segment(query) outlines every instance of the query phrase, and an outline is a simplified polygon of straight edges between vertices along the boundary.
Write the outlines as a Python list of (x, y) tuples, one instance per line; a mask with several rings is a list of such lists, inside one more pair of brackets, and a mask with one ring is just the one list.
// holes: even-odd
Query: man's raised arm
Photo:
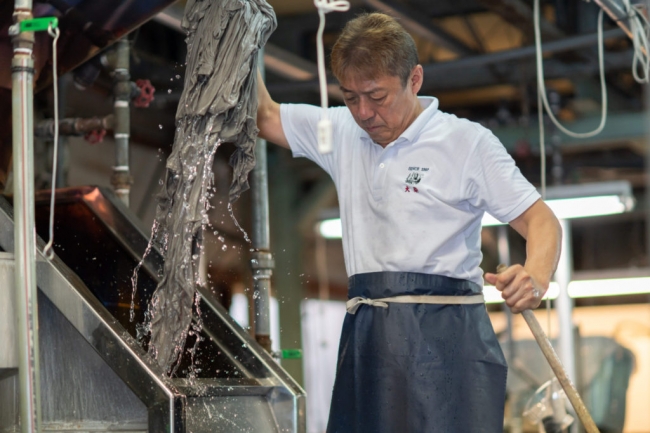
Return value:
[(280, 105), (271, 99), (271, 97), (265, 85), (259, 69), (257, 73), (258, 89), (258, 99), (257, 122), (257, 126), (260, 130), (259, 137), (286, 148), (290, 148), (282, 127), (280, 112)]
[(521, 215), (509, 224), (527, 240), (527, 258), (524, 266), (518, 265), (511, 266), (500, 274), (486, 273), (485, 280), (494, 285), (502, 292), (502, 296), (513, 313), (519, 313), (527, 309), (534, 309), (539, 305), (549, 286), (550, 281), (556, 268), (560, 255), (562, 232), (559, 222), (548, 206), (540, 199)]

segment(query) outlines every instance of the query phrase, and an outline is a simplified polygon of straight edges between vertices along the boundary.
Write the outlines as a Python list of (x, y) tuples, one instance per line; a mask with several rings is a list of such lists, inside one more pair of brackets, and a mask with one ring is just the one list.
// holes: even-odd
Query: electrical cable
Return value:
[[(622, 0), (629, 23), (629, 29), (631, 36), (634, 51), (632, 67), (632, 73), (635, 80), (639, 83), (646, 83), (650, 82), (650, 56), (648, 56), (650, 45), (649, 41), (650, 35), (650, 24), (647, 19), (641, 11), (642, 5), (631, 5), (630, 0)], [(638, 76), (638, 69), (640, 62), (644, 76)]]
[(332, 124), (329, 119), (327, 110), (328, 106), (327, 79), (325, 66), (323, 36), (325, 25), (325, 14), (335, 11), (340, 12), (348, 11), (350, 7), (350, 3), (345, 0), (314, 0), (314, 4), (318, 11), (320, 21), (316, 39), (317, 49), (317, 63), (321, 101), (321, 107), (322, 111), (321, 118), (318, 124), (318, 148), (320, 153), (328, 153), (332, 151)]
[(54, 219), (55, 197), (57, 170), (59, 132), (58, 91), (57, 56), (57, 43), (60, 33), (58, 27), (53, 28), (51, 24), (48, 28), (48, 34), (53, 38), (52, 49), (52, 56), (53, 60), (52, 65), (53, 94), (54, 98), (54, 131), (53, 154), (53, 162), (51, 186), (50, 212), (49, 221), (49, 240), (42, 252), (49, 261), (54, 257), (53, 243), (54, 235)]
[[(602, 97), (601, 108), (601, 120), (599, 126), (593, 131), (582, 133), (577, 133), (569, 130), (562, 125), (555, 117), (551, 110), (547, 98), (544, 77), (540, 25), (540, 17), (539, 4), (540, 0), (534, 0), (534, 27), (536, 51), (536, 59), (537, 75), (538, 91), (541, 95), (543, 105), (549, 117), (558, 129), (567, 135), (576, 138), (590, 138), (600, 133), (603, 129), (605, 125), (607, 117), (607, 92), (604, 73), (604, 54), (603, 31), (603, 10), (601, 9), (598, 19), (598, 50), (601, 90)], [(542, 123), (539, 128), (543, 128)]]

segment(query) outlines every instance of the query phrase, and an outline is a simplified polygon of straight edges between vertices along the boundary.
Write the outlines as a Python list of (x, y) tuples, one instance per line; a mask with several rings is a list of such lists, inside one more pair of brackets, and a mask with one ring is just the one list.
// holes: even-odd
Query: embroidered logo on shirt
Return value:
[(405, 183), (412, 184), (417, 184), (421, 181), (422, 177), (422, 175), (418, 172), (411, 172), (406, 179)]
[(415, 185), (420, 183), (424, 175), (423, 173), (429, 171), (429, 167), (409, 167), (409, 173), (405, 181), (406, 183), (411, 185)]

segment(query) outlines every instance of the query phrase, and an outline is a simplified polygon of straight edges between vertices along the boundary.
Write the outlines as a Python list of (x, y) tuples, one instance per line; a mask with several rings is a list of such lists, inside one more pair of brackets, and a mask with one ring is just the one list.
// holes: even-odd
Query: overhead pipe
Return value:
[[(465, 57), (455, 60), (423, 64), (425, 82), (429, 76), (434, 83), (437, 78), (450, 76), (457, 80), (457, 75), (464, 71), (475, 71), (480, 67), (527, 59), (535, 56), (536, 49), (534, 45), (501, 51)], [(591, 46), (597, 42), (597, 33), (574, 36), (546, 43), (542, 47), (544, 54), (559, 53)], [(298, 92), (311, 91), (318, 88), (318, 79), (287, 83), (281, 83), (271, 84), (266, 87), (271, 93), (293, 91)], [(625, 35), (621, 29), (614, 28), (603, 31), (603, 40), (616, 39)], [(621, 61), (621, 56), (616, 53), (608, 53), (608, 63), (614, 64)], [(328, 84), (336, 84), (336, 80), (331, 79)], [(580, 70), (574, 64), (571, 70)]]
[[(113, 130), (114, 126), (114, 115), (111, 114), (104, 117), (80, 118), (68, 118), (59, 120), (59, 136), (82, 136), (93, 131), (102, 130)], [(54, 136), (54, 119), (46, 119), (37, 123), (34, 130), (35, 137), (43, 139), (52, 139)]]
[[(275, 267), (273, 257), (270, 251), (270, 231), (267, 158), (267, 141), (258, 138), (255, 149), (256, 164), (251, 173), (252, 206), (253, 226), (251, 237), (253, 251), (251, 261), (254, 283), (254, 320), (256, 341), (269, 352), (271, 352), (270, 322), (270, 296), (272, 271)], [(258, 65), (263, 78), (264, 76), (263, 50), (260, 50)]]
[[(20, 406), (21, 432), (26, 433), (40, 432), (41, 420), (39, 351), (38, 336), (38, 309), (35, 264), (36, 254), (35, 235), (33, 130), (33, 104), (34, 62), (33, 57), (34, 33), (17, 31), (12, 40), (13, 45), (12, 72), (12, 135), (14, 166), (14, 217), (15, 221), (14, 236), (16, 307), (18, 337)], [(15, 0), (14, 22), (17, 27), (21, 21), (32, 19), (32, 0)]]
[(129, 159), (130, 117), (130, 103), (132, 92), (129, 70), (130, 49), (128, 40), (125, 36), (116, 43), (116, 48), (113, 91), (114, 93), (114, 135), (116, 150), (116, 159), (111, 180), (112, 185), (116, 194), (127, 207), (129, 206), (130, 187), (132, 183), (132, 178), (130, 174)]

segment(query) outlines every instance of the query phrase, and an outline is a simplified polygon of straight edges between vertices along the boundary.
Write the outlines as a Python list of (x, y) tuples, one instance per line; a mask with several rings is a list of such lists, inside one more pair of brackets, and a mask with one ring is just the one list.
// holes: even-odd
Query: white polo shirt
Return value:
[(514, 220), (540, 198), (536, 190), (523, 176), (499, 140), (487, 129), (475, 123), (438, 110), (438, 99), (430, 97), (419, 97), (424, 110), (410, 126), (393, 142), (384, 148), (374, 142), (356, 123), (346, 107), (331, 108), (328, 113), (333, 125), (333, 152), (323, 155), (318, 152), (316, 134), (321, 107), (299, 104), (281, 104), (282, 127), (295, 157), (306, 157), (317, 163), (332, 177), (338, 192), (343, 230), (343, 248), (348, 275), (382, 271), (415, 272), (440, 275), (470, 280), (483, 286), (480, 244), (481, 219), (485, 210), (504, 223)]

